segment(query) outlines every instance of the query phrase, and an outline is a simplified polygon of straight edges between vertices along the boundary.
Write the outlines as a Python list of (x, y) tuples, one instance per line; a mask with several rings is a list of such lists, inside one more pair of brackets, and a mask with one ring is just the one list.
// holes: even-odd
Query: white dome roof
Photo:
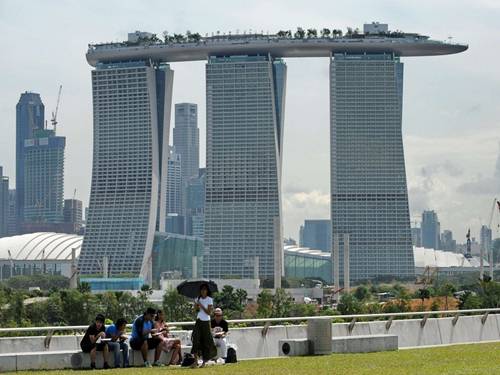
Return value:
[(71, 250), (76, 248), (76, 257), (78, 258), (83, 240), (83, 236), (70, 234), (41, 232), (36, 233), (26, 234), (9, 237), (0, 238), (0, 259), (10, 259), (9, 250), (13, 260), (42, 260), (42, 256), (44, 260), (71, 260)]

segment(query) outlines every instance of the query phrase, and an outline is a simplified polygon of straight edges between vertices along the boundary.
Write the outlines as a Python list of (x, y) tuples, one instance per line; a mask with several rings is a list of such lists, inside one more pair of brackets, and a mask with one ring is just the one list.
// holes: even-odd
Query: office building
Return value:
[(167, 214), (173, 214), (182, 215), (183, 210), (182, 207), (182, 170), (181, 155), (177, 153), (175, 147), (170, 147), (170, 151), (168, 160), (167, 195)]
[(492, 231), (488, 226), (484, 225), (482, 225), (480, 231), (480, 249), (485, 252), (484, 253), (487, 260), (492, 247)]
[(440, 249), (440, 225), (437, 214), (433, 211), (424, 211), (422, 214), (422, 221), (421, 225), (422, 235), (422, 245), (424, 248), (435, 249)]
[(199, 170), (199, 176), (195, 178), (189, 179), (186, 191), (186, 234), (202, 238), (204, 233), (203, 226), (204, 222), (205, 200), (205, 187), (206, 183), (205, 168)]
[[(340, 259), (343, 259), (343, 234), (350, 234), (350, 281), (391, 276), (401, 278), (414, 277), (414, 267), (402, 135), (403, 64), (396, 55), (389, 53), (355, 54), (337, 53), (332, 56), (330, 68), (331, 120), (331, 203), (332, 233), (340, 235)], [(340, 279), (343, 280), (343, 263), (340, 267)]]
[(18, 225), (23, 222), (24, 210), (24, 199), (25, 195), (24, 190), (25, 166), (24, 168), (25, 158), (24, 153), (26, 150), (25, 145), (25, 141), (34, 138), (35, 129), (44, 129), (45, 122), (44, 115), (44, 106), (39, 93), (26, 92), (21, 94), (19, 101), (16, 106), (16, 188), (17, 192), (16, 213)]
[(421, 228), (419, 227), (411, 227), (411, 231), (412, 243), (414, 247), (422, 247), (422, 235)]
[(8, 230), (9, 236), (12, 236), (18, 233), (19, 227), (18, 229), (17, 216), (16, 195), (16, 189), (10, 189), (9, 192), (9, 209), (8, 226)]
[(455, 250), (456, 252), (456, 240), (453, 239), (453, 235), (452, 231), (448, 230), (445, 230), (441, 233), (440, 238), (440, 244), (441, 250), (450, 251), (454, 252)]
[(324, 220), (305, 220), (303, 228), (303, 237), (301, 246), (326, 252), (330, 252), (332, 243), (331, 234), (331, 221), (326, 219)]
[[(173, 129), (173, 145), (177, 153), (180, 154), (182, 177), (183, 190), (185, 190), (187, 184), (190, 179), (198, 177), (199, 165), (199, 129), (197, 123), (197, 105), (192, 103), (179, 103), (175, 105), (175, 125)], [(185, 198), (183, 202), (188, 202)]]
[(0, 166), (0, 237), (5, 237), (9, 235), (9, 178), (3, 175), (3, 168), (4, 167)]
[(127, 58), (127, 62), (99, 63), (92, 72), (92, 84), (94, 119), (94, 144), (92, 178), (88, 217), (86, 219), (86, 229), (78, 266), (81, 274), (96, 274), (101, 272), (100, 263), (105, 255), (109, 258), (109, 276), (131, 274), (143, 277), (149, 284), (151, 279), (151, 253), (155, 230), (165, 231), (167, 209), (167, 166), (168, 152), (173, 73), (168, 64), (153, 63), (148, 59), (132, 61)]
[(83, 223), (82, 210), (82, 201), (77, 199), (65, 199), (64, 204), (63, 211), (64, 223), (72, 225), (74, 228), (71, 233), (79, 233)]
[(206, 277), (217, 278), (232, 275), (244, 278), (253, 278), (255, 258), (259, 258), (259, 274), (261, 278), (273, 278), (275, 274), (275, 264), (282, 264), (281, 205), (280, 191), (281, 179), (282, 144), (286, 65), (282, 60), (263, 56), (231, 56), (227, 57), (210, 57), (206, 66), (207, 92), (207, 141), (206, 196), (204, 238), (205, 251), (204, 272)]
[[(32, 138), (25, 140), (23, 153), (24, 157), (24, 186), (23, 190), (24, 194), (23, 227), (29, 226), (34, 223), (63, 223), (64, 185), (64, 161), (65, 137), (56, 136), (54, 130), (42, 129), (36, 129)], [(29, 231), (24, 229), (23, 232)]]

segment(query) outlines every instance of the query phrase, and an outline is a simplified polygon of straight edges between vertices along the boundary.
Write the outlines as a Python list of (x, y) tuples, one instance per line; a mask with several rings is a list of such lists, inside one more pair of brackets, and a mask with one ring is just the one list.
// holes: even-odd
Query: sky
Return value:
[[(404, 58), (403, 134), (411, 220), (419, 221), (424, 208), (437, 211), (442, 229), (451, 229), (458, 242), (464, 242), (467, 228), (478, 238), (481, 224), (488, 223), (493, 199), (500, 196), (500, 81), (498, 37), (500, 33), (500, 1), (492, 0), (389, 0), (345, 2), (317, 0), (313, 3), (293, 0), (253, 1), (231, 0), (208, 1), (50, 0), (0, 0), (0, 150), (0, 164), (14, 185), (15, 178), (15, 106), (22, 91), (40, 92), (46, 108), (47, 120), (55, 106), (59, 84), (64, 85), (58, 118), (58, 134), (67, 137), (65, 173), (65, 197), (72, 197), (76, 188), (76, 197), (87, 204), (89, 199), (92, 157), (92, 115), (90, 67), (84, 58), (88, 43), (125, 40), (128, 32), (136, 30), (155, 32), (184, 33), (188, 30), (202, 34), (243, 30), (271, 32), (297, 28), (362, 28), (363, 23), (374, 21), (389, 23), (389, 28), (429, 35), (434, 39), (459, 41), (469, 45), (469, 50), (457, 55)], [(283, 183), (284, 234), (297, 239), (300, 224), (306, 219), (329, 218), (329, 130), (328, 59), (286, 59), (288, 70), (285, 117)], [(199, 115), (201, 165), (205, 164), (205, 91), (204, 62), (172, 63), (175, 71), (173, 101), (198, 103)]]

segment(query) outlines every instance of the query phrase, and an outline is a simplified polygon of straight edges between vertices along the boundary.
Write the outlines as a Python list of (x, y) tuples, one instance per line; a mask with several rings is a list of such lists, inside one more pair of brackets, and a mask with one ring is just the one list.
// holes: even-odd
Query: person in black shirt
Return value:
[(84, 353), (89, 353), (91, 360), (91, 368), (95, 370), (96, 351), (102, 351), (104, 360), (104, 367), (105, 369), (109, 368), (108, 361), (108, 348), (106, 343), (101, 341), (105, 336), (105, 324), (104, 326), (105, 319), (102, 314), (98, 314), (95, 319), (95, 322), (89, 326), (83, 338), (80, 343), (81, 348)]
[(214, 342), (216, 346), (221, 348), (222, 358), (225, 360), (227, 356), (227, 343), (226, 338), (228, 331), (228, 325), (227, 321), (223, 319), (223, 311), (219, 308), (214, 309), (214, 319), (211, 320), (211, 324), (212, 332), (214, 338)]

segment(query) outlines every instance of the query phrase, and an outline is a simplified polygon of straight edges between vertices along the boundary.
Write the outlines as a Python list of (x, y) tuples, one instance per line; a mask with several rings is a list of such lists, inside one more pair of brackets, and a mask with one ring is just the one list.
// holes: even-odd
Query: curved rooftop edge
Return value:
[(414, 37), (399, 38), (379, 37), (355, 38), (340, 37), (336, 38), (326, 38), (322, 37), (302, 39), (292, 38), (280, 38), (267, 36), (252, 38), (245, 38), (207, 39), (197, 42), (139, 45), (130, 46), (126, 43), (90, 44), (86, 57), (89, 64), (94, 67), (100, 62), (112, 62), (136, 60), (151, 60), (157, 62), (174, 62), (207, 60), (211, 56), (252, 55), (259, 54), (270, 55), (277, 58), (285, 57), (328, 57), (332, 54), (339, 53), (355, 54), (360, 53), (390, 53), (401, 57), (414, 56), (433, 56), (459, 53), (468, 49), (468, 45), (443, 42), (424, 38)]
[(35, 260), (56, 261), (61, 261), (70, 260), (72, 249), (75, 249), (75, 256), (78, 257), (80, 252), (83, 239), (83, 236), (71, 234), (44, 232), (33, 233), (0, 238), (0, 261), (10, 260), (17, 261), (31, 261)]

